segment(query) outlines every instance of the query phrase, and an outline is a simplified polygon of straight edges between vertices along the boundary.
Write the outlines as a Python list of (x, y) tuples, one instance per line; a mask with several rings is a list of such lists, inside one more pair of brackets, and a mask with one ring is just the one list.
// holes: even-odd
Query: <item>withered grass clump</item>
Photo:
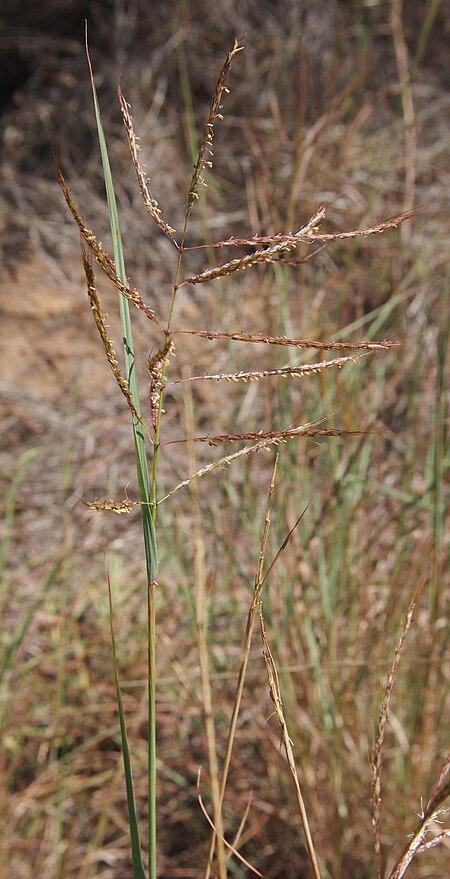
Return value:
[[(214, 125), (222, 118), (222, 101), (228, 90), (225, 84), (234, 57), (242, 50), (236, 39), (220, 72), (207, 121), (205, 125), (188, 192), (181, 238), (165, 219), (153, 195), (139, 155), (139, 140), (135, 133), (129, 105), (119, 88), (119, 99), (139, 188), (147, 211), (178, 254), (168, 314), (157, 314), (155, 306), (146, 304), (144, 296), (129, 284), (125, 271), (113, 185), (94, 84), (93, 88), (116, 257), (112, 259), (82, 218), (61, 172), (57, 174), (65, 199), (89, 251), (122, 298), (143, 312), (161, 333), (160, 349), (147, 360), (151, 381), (149, 398), (150, 425), (142, 415), (135, 376), (135, 355), (127, 322), (123, 323), (126, 354), (128, 351), (127, 378), (122, 376), (96, 291), (94, 273), (86, 250), (82, 253), (91, 307), (113, 375), (130, 408), (133, 421), (141, 496), (139, 501), (111, 502), (89, 501), (90, 508), (129, 512), (133, 503), (141, 505), (145, 533), (146, 521), (153, 539), (146, 545), (148, 578), (149, 794), (149, 876), (156, 879), (156, 816), (155, 609), (157, 559), (156, 536), (158, 507), (182, 488), (227, 463), (294, 439), (365, 435), (367, 430), (323, 427), (320, 420), (282, 428), (190, 436), (175, 442), (216, 444), (231, 442), (251, 443), (199, 469), (162, 495), (158, 491), (158, 458), (167, 444), (161, 441), (161, 431), (164, 420), (163, 398), (170, 381), (170, 365), (178, 337), (188, 334), (204, 339), (305, 349), (351, 352), (329, 359), (268, 369), (188, 375), (171, 383), (207, 381), (246, 382), (272, 377), (297, 379), (356, 363), (360, 358), (391, 348), (397, 341), (339, 342), (270, 336), (258, 331), (220, 331), (212, 327), (173, 329), (172, 324), (180, 292), (187, 286), (213, 282), (252, 267), (282, 261), (296, 265), (314, 257), (314, 245), (346, 239), (364, 238), (397, 226), (412, 216), (412, 210), (370, 227), (332, 233), (320, 230), (327, 211), (324, 204), (296, 233), (234, 237), (201, 245), (186, 245), (189, 221), (208, 170), (213, 166)], [(196, 573), (196, 614), (213, 815), (209, 820), (213, 829), (204, 876), (209, 879), (216, 849), (218, 874), (224, 879), (231, 855), (258, 875), (262, 875), (237, 850), (241, 830), (233, 842), (225, 840), (223, 806), (256, 613), (260, 616), (263, 655), (268, 675), (269, 687), (296, 790), (301, 822), (312, 871), (316, 879), (320, 879), (320, 844), (316, 853), (309, 825), (307, 809), (296, 768), (294, 754), (283, 709), (281, 689), (264, 622), (262, 597), (263, 585), (274, 564), (263, 574), (270, 523), (270, 508), (275, 490), (275, 467), (270, 489), (258, 570), (242, 651), (240, 668), (225, 757), (220, 768), (213, 714), (207, 641), (205, 637), (205, 600), (202, 538), (197, 526)], [(373, 761), (373, 821), (378, 879), (381, 875), (380, 809), (381, 799), (381, 768), (384, 730), (388, 714), (389, 697), (404, 637), (411, 623), (411, 609), (395, 657), (395, 664), (381, 709), (379, 730)], [(121, 722), (134, 874), (137, 878), (145, 875), (135, 803), (130, 759), (112, 633), (117, 692)], [(441, 807), (447, 787), (439, 785), (439, 797), (434, 796), (412, 841), (391, 873), (392, 879), (400, 879), (413, 856), (423, 848), (426, 829)], [(249, 253), (225, 260), (193, 274), (184, 270), (185, 255), (201, 246), (206, 250), (250, 249)], [(145, 436), (151, 447), (152, 461), (149, 485), (141, 485), (147, 476), (138, 447)], [(283, 542), (274, 562), (292, 537), (295, 525)], [(310, 252), (301, 257), (292, 255), (302, 247)]]

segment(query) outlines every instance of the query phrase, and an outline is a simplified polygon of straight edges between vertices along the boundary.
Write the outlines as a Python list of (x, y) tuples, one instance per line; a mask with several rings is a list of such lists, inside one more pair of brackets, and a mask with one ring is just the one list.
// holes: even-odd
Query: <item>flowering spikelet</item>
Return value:
[(311, 438), (352, 436), (350, 437), (363, 436), (374, 433), (374, 430), (358, 429), (349, 430), (342, 428), (316, 428), (309, 425), (305, 425), (300, 427), (281, 430), (250, 432), (235, 434), (231, 434), (195, 436), (188, 439), (174, 440), (167, 442), (166, 445), (193, 442), (207, 443), (210, 445), (215, 445), (222, 442), (229, 442), (253, 440), (269, 440), (275, 444), (286, 442), (288, 439), (301, 436)]
[[(316, 228), (318, 224), (325, 214), (325, 208), (323, 205), (310, 219), (296, 236), (280, 235), (270, 245), (243, 257), (234, 259), (194, 276), (190, 276), (182, 280), (179, 285), (200, 283), (231, 274), (232, 272), (249, 268), (259, 263), (270, 262), (279, 254), (288, 252), (297, 246), (301, 240), (308, 240), (309, 233)], [(258, 241), (254, 238), (253, 245)]]
[(152, 195), (149, 188), (149, 182), (139, 158), (138, 154), (140, 149), (139, 140), (134, 131), (133, 123), (130, 111), (130, 106), (124, 98), (120, 85), (119, 84), (118, 94), (124, 123), (127, 135), (130, 151), (136, 174), (140, 190), (146, 209), (154, 221), (178, 248), (177, 243), (174, 238), (175, 229), (170, 226), (162, 219), (160, 209), (157, 201)]
[(324, 205), (297, 233), (288, 235), (284, 234), (279, 234), (272, 236), (256, 236), (252, 238), (230, 239), (215, 243), (213, 246), (218, 247), (235, 245), (244, 246), (265, 246), (240, 258), (233, 259), (198, 274), (186, 277), (177, 285), (204, 283), (230, 274), (235, 271), (244, 270), (256, 264), (271, 262), (282, 253), (287, 253), (302, 243), (309, 244), (314, 241), (326, 242), (357, 237), (367, 237), (374, 234), (378, 234), (398, 225), (411, 217), (411, 211), (405, 213), (392, 219), (368, 228), (340, 233), (318, 233), (318, 224), (325, 214), (326, 209)]
[(284, 336), (271, 336), (260, 333), (231, 332), (216, 332), (204, 330), (179, 330), (174, 334), (188, 334), (211, 340), (226, 340), (250, 343), (261, 343), (281, 346), (323, 350), (387, 350), (401, 343), (396, 340), (386, 340), (374, 342), (364, 341), (356, 343), (344, 342), (310, 340), (291, 338)]
[(319, 224), (326, 214), (326, 208), (324, 204), (317, 212), (298, 232), (290, 234), (280, 233), (264, 236), (258, 235), (240, 238), (233, 237), (204, 245), (197, 245), (185, 248), (187, 250), (196, 250), (204, 248), (220, 248), (232, 246), (265, 247), (278, 244), (295, 245), (301, 243), (309, 243), (313, 241), (326, 242), (358, 237), (364, 238), (376, 234), (380, 234), (392, 228), (396, 228), (402, 223), (414, 216), (414, 210), (406, 211), (387, 220), (369, 227), (334, 233), (320, 233)]
[(140, 501), (127, 498), (122, 501), (116, 502), (108, 500), (83, 501), (84, 505), (90, 509), (96, 511), (111, 511), (120, 514), (127, 514), (131, 513), (132, 508), (140, 505)]
[(174, 381), (172, 384), (177, 384), (183, 382), (190, 382), (202, 380), (214, 380), (218, 381), (223, 380), (230, 382), (246, 382), (272, 376), (287, 377), (296, 377), (300, 378), (309, 374), (320, 373), (322, 370), (335, 367), (340, 368), (349, 363), (354, 363), (363, 357), (367, 356), (373, 352), (365, 351), (363, 353), (341, 357), (309, 364), (257, 371), (245, 372), (200, 375)]
[(163, 375), (165, 365), (167, 364), (168, 358), (174, 347), (171, 336), (168, 335), (164, 346), (154, 355), (148, 358), (148, 368), (151, 378), (149, 396), (152, 426), (156, 432), (157, 427), (158, 413), (160, 402), (161, 393), (164, 387)]
[[(214, 133), (214, 124), (217, 119), (221, 120), (223, 118), (220, 112), (223, 93), (228, 93), (228, 89), (224, 86), (234, 56), (244, 48), (239, 46), (236, 38), (233, 47), (227, 56), (223, 66), (220, 72), (212, 102), (208, 119), (205, 125), (193, 174), (189, 190), (186, 211), (185, 222), (186, 224), (193, 206), (198, 197), (198, 185), (206, 185), (202, 175), (206, 169), (212, 167), (212, 161), (213, 153), (212, 148)], [(209, 158), (204, 158), (206, 153)]]
[(116, 354), (111, 340), (108, 335), (105, 322), (106, 315), (102, 314), (100, 304), (100, 299), (96, 291), (95, 278), (93, 270), (87, 254), (83, 247), (82, 252), (83, 265), (86, 277), (87, 285), (87, 291), (96, 325), (102, 340), (108, 362), (118, 385), (127, 402), (130, 409), (137, 420), (141, 421), (134, 405), (127, 381), (121, 374)]
[[(198, 284), (231, 274), (232, 272), (247, 269), (257, 264), (267, 262), (272, 262), (275, 257), (281, 253), (286, 253), (295, 248), (301, 239), (291, 236), (283, 236), (271, 245), (240, 258), (236, 258), (193, 276), (188, 276), (179, 283), (179, 287), (185, 284)], [(317, 219), (313, 218), (310, 223)]]
[[(247, 445), (232, 453), (222, 457), (218, 460), (208, 464), (178, 484), (162, 498), (157, 503), (161, 503), (171, 497), (180, 490), (190, 484), (192, 480), (208, 474), (236, 460), (252, 454), (267, 450), (296, 437), (339, 436), (359, 436), (368, 432), (359, 430), (354, 431), (343, 429), (324, 429), (315, 427), (317, 420), (298, 427), (290, 428), (280, 431), (269, 431), (256, 436), (249, 433), (250, 438), (259, 440), (251, 445)], [(213, 437), (199, 438), (200, 441), (208, 441), (212, 446), (216, 440), (234, 439), (233, 434), (225, 437)], [(240, 438), (246, 438), (245, 434)]]
[(57, 179), (61, 188), (67, 204), (80, 230), (82, 237), (94, 255), (96, 260), (108, 278), (119, 291), (140, 310), (144, 312), (151, 321), (159, 324), (153, 310), (145, 304), (139, 292), (121, 281), (117, 274), (114, 262), (104, 249), (101, 243), (96, 238), (93, 232), (84, 222), (78, 210), (77, 206), (71, 196), (70, 191), (60, 170), (57, 170)]

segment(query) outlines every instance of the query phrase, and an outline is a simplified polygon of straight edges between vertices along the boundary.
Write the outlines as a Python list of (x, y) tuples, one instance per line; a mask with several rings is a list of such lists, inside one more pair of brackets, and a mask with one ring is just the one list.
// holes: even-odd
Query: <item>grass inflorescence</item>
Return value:
[[(179, 252), (167, 324), (153, 307), (145, 306), (143, 296), (133, 288), (116, 264), (123, 261), (113, 184), (94, 85), (94, 97), (110, 211), (112, 233), (116, 243), (115, 261), (106, 253), (91, 230), (81, 218), (61, 173), (59, 179), (68, 206), (92, 255), (124, 300), (131, 302), (164, 332), (164, 341), (158, 352), (149, 358), (151, 427), (145, 429), (141, 419), (137, 386), (132, 393), (120, 372), (112, 343), (108, 336), (95, 291), (94, 273), (86, 254), (83, 258), (91, 306), (114, 377), (132, 412), (135, 433), (143, 427), (148, 436), (153, 458), (151, 481), (141, 495), (140, 505), (145, 507), (150, 496), (150, 523), (155, 530), (157, 506), (193, 480), (247, 454), (302, 437), (352, 436), (365, 434), (368, 430), (318, 427), (311, 423), (299, 427), (191, 437), (177, 442), (222, 442), (255, 440), (254, 444), (197, 471), (158, 499), (158, 458), (161, 448), (160, 438), (164, 415), (163, 400), (170, 373), (170, 360), (174, 350), (172, 326), (179, 291), (186, 286), (207, 283), (262, 264), (269, 264), (281, 254), (289, 256), (300, 244), (360, 238), (383, 232), (411, 218), (412, 210), (365, 229), (331, 233), (321, 232), (320, 227), (327, 210), (322, 206), (296, 234), (245, 237), (204, 244), (205, 248), (250, 247), (250, 253), (184, 277), (182, 269), (190, 217), (208, 169), (212, 168), (214, 125), (223, 118), (221, 111), (226, 80), (234, 57), (242, 48), (236, 39), (219, 74), (208, 119), (204, 127), (187, 199), (181, 239), (177, 242), (175, 229), (163, 220), (157, 201), (150, 193), (149, 184), (138, 155), (138, 144), (128, 103), (120, 89), (119, 98), (133, 162), (142, 196), (149, 215)], [(320, 879), (321, 873), (311, 834), (305, 802), (300, 786), (290, 737), (285, 719), (279, 679), (268, 640), (262, 612), (261, 592), (263, 581), (261, 566), (256, 583), (251, 615), (246, 623), (248, 634), (230, 731), (227, 755), (221, 776), (217, 754), (217, 743), (213, 714), (207, 642), (204, 636), (203, 562), (196, 575), (198, 644), (203, 683), (202, 687), (213, 811), (213, 833), (205, 877), (209, 877), (216, 845), (219, 876), (224, 879), (227, 872), (227, 847), (237, 856), (236, 846), (228, 846), (224, 838), (222, 809), (248, 654), (250, 650), (254, 613), (259, 607), (263, 657), (267, 668), (270, 691), (282, 732), (282, 738), (296, 788), (301, 821), (314, 877)], [(149, 798), (149, 877), (156, 879), (156, 730), (155, 697), (156, 665), (155, 602), (157, 569), (154, 556), (148, 559), (149, 581), (148, 586)], [(397, 342), (337, 343), (318, 341), (320, 351), (357, 348), (359, 352), (318, 362), (250, 371), (185, 376), (182, 381), (249, 381), (257, 379), (290, 377), (294, 379), (355, 363), (362, 357), (388, 349)], [(117, 694), (119, 706), (133, 856), (133, 876), (144, 876), (127, 735), (117, 673), (115, 642), (112, 635)], [(378, 877), (381, 877), (380, 848), (381, 758), (389, 692), (393, 683), (389, 683), (380, 716), (380, 728), (375, 751), (373, 774), (374, 829), (375, 833)], [(259, 332), (221, 333), (212, 329), (189, 331), (210, 339), (223, 337), (239, 342), (312, 348), (314, 343), (286, 337), (270, 338)], [(135, 355), (126, 324), (123, 324), (125, 343), (134, 369)], [(122, 511), (130, 506), (92, 502), (91, 507)], [(266, 534), (260, 553), (260, 566), (264, 564), (269, 519), (266, 513)], [(138, 473), (145, 477), (145, 468), (140, 469), (142, 454), (137, 450)], [(407, 848), (410, 859), (422, 842), (424, 830), (415, 849)], [(396, 877), (403, 874), (399, 865), (391, 874)], [(149, 553), (157, 551), (155, 539)], [(272, 481), (271, 496), (275, 489), (275, 475)], [(397, 647), (396, 664), (401, 653)]]
[[(443, 436), (448, 325), (440, 326), (440, 366), (425, 417), (436, 424), (435, 438), (423, 454), (423, 435), (412, 427), (419, 396), (421, 342), (406, 332), (418, 317), (409, 292), (420, 268), (408, 264), (387, 299), (376, 300), (377, 283), (384, 284), (382, 248), (375, 250), (376, 278), (363, 245), (414, 216), (411, 197), (415, 176), (408, 167), (408, 194), (393, 220), (344, 224), (335, 232), (324, 229), (328, 214), (334, 227), (339, 213), (321, 189), (308, 221), (294, 222), (293, 192), (305, 178), (308, 155), (296, 157), (287, 207), (294, 232), (278, 232), (284, 217), (270, 217), (269, 179), (247, 180), (250, 215), (267, 206), (266, 234), (251, 231), (198, 241), (200, 225), (195, 220), (212, 167), (213, 134), (225, 114), (230, 72), (235, 76), (241, 48), (236, 40), (220, 71), (196, 157), (181, 223), (159, 206), (143, 164), (129, 104), (119, 88), (119, 100), (138, 186), (146, 211), (166, 244), (168, 284), (163, 294), (131, 282), (126, 273), (115, 191), (95, 88), (94, 96), (114, 245), (112, 257), (82, 216), (61, 171), (57, 179), (82, 238), (82, 259), (89, 302), (111, 372), (131, 414), (137, 470), (134, 488), (122, 488), (133, 476), (112, 474), (94, 489), (84, 485), (84, 512), (115, 512), (126, 525), (141, 511), (146, 555), (146, 588), (138, 574), (139, 543), (133, 530), (133, 562), (128, 561), (127, 532), (109, 552), (111, 662), (98, 608), (95, 612), (96, 645), (90, 660), (84, 627), (89, 628), (99, 574), (67, 608), (56, 600), (53, 613), (62, 626), (52, 654), (59, 670), (50, 748), (39, 749), (41, 773), (29, 797), (55, 797), (50, 837), (55, 860), (46, 862), (43, 842), (37, 873), (44, 876), (50, 862), (59, 873), (71, 798), (79, 797), (83, 778), (94, 791), (82, 837), (89, 839), (68, 876), (91, 879), (109, 858), (134, 877), (190, 875), (293, 875), (402, 877), (413, 859), (418, 865), (448, 841), (448, 831), (440, 825), (448, 795), (448, 756), (441, 739), (433, 738), (446, 712), (435, 697), (445, 663), (444, 474), (448, 466)], [(7, 648), (1, 674), (7, 678), (17, 654), (26, 651), (28, 627), (51, 604), (54, 581), (69, 569), (70, 543), (42, 582)], [(97, 290), (94, 266), (118, 292), (125, 352), (119, 356)], [(332, 266), (332, 242), (341, 247), (332, 270), (348, 268), (347, 281), (327, 300), (323, 291), (324, 259)], [(106, 734), (96, 728), (96, 695), (90, 663), (103, 667)], [(144, 351), (133, 346), (129, 302), (152, 332)], [(317, 300), (306, 303), (300, 285), (292, 302), (293, 273), (305, 269), (318, 287)], [(9, 785), (18, 792), (26, 772), (15, 757), (10, 762)], [(116, 768), (119, 741), (125, 764), (128, 818)], [(32, 762), (36, 738), (24, 728), (21, 746)], [(71, 708), (77, 674), (88, 704)], [(405, 697), (420, 681), (423, 713)], [(410, 804), (422, 795), (426, 801), (416, 827)], [(11, 701), (3, 719), (8, 749), (14, 706)], [(350, 258), (361, 259), (365, 281), (352, 273)], [(30, 654), (23, 674), (46, 666)], [(418, 453), (427, 459), (419, 481), (413, 465)], [(15, 512), (11, 494), (4, 554)], [(64, 658), (73, 652), (73, 680), (65, 673)], [(257, 300), (251, 313), (245, 300), (254, 283)], [(418, 575), (428, 563), (429, 540), (434, 541), (430, 573)], [(411, 136), (405, 146), (405, 162), (414, 161)], [(397, 309), (408, 311), (407, 321), (391, 321)], [(411, 428), (404, 437), (396, 428), (400, 418)], [(148, 394), (138, 391), (145, 365)], [(26, 833), (41, 835), (40, 817)], [(410, 95), (402, 100), (411, 127)], [(425, 754), (420, 782), (415, 782), (421, 754)], [(392, 30), (401, 50), (398, 16)], [(126, 856), (131, 835), (133, 875)], [(15, 795), (25, 817), (31, 807)], [(317, 124), (305, 150), (321, 134)], [(399, 479), (395, 462), (401, 453), (403, 470)], [(384, 691), (377, 682), (387, 669)], [(404, 578), (406, 565), (418, 576)], [(259, 621), (261, 645), (253, 636)], [(415, 650), (414, 627), (422, 639)]]

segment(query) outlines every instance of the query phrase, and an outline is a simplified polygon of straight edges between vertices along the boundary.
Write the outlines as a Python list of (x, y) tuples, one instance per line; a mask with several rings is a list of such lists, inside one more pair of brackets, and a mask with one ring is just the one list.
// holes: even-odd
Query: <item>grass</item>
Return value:
[[(196, 769), (202, 764), (201, 795), (209, 814), (217, 813), (217, 775), (223, 763), (236, 682), (242, 663), (240, 644), (253, 590), (259, 582), (257, 549), (268, 540), (263, 555), (273, 558), (311, 498), (311, 503), (265, 584), (266, 658), (274, 657), (284, 704), (285, 740), (292, 739), (322, 876), (376, 876), (371, 830), (369, 755), (385, 676), (391, 666), (401, 622), (416, 586), (426, 579), (397, 676), (384, 747), (382, 863), (393, 877), (422, 797), (440, 810), (445, 782), (431, 795), (447, 751), (445, 682), (448, 644), (442, 621), (449, 590), (445, 578), (446, 458), (444, 425), (447, 324), (442, 321), (438, 361), (426, 346), (441, 308), (436, 287), (424, 311), (421, 296), (430, 263), (421, 252), (401, 251), (405, 274), (397, 276), (398, 241), (391, 232), (387, 243), (364, 244), (349, 257), (349, 242), (297, 268), (277, 263), (250, 275), (216, 281), (214, 296), (197, 288), (174, 315), (175, 329), (193, 326), (185, 311), (194, 308), (197, 327), (229, 333), (256, 326), (269, 335), (312, 338), (369, 339), (402, 337), (402, 347), (311, 378), (280, 378), (279, 370), (300, 361), (283, 347), (239, 343), (226, 336), (209, 342), (197, 337), (176, 336), (178, 358), (168, 363), (166, 380), (185, 379), (181, 384), (166, 385), (164, 440), (216, 435), (275, 429), (326, 415), (345, 430), (383, 425), (383, 432), (344, 438), (292, 439), (281, 447), (276, 484), (267, 507), (273, 525), (260, 544), (272, 467), (268, 454), (250, 455), (192, 483), (159, 507), (160, 584), (155, 598), (158, 623), (159, 875), (197, 875), (198, 865), (207, 863), (209, 829), (197, 804)], [(46, 611), (39, 617), (35, 594), (20, 608), (9, 602), (2, 612), (19, 621), (23, 634), (9, 655), (22, 661), (8, 666), (5, 767), (8, 795), (7, 832), (20, 841), (3, 865), (19, 877), (31, 842), (39, 841), (37, 874), (57, 876), (64, 867), (73, 876), (121, 875), (130, 870), (128, 833), (122, 780), (116, 769), (120, 738), (113, 693), (104, 574), (99, 563), (72, 566), (58, 583), (68, 589), (66, 602), (47, 600), (58, 569), (38, 586)], [(279, 753), (279, 729), (269, 699), (259, 646), (250, 651), (223, 811), (225, 834), (265, 875), (296, 876), (308, 867), (288, 768)], [(117, 528), (112, 514), (87, 513), (80, 531), (97, 535), (97, 547), (109, 541), (116, 640), (138, 807), (143, 815), (148, 801), (146, 770), (147, 735), (144, 578), (139, 572), (140, 540), (131, 516), (120, 516)], [(205, 443), (161, 445), (160, 497), (222, 452)], [(100, 433), (111, 431), (128, 464), (111, 475), (108, 455), (97, 467), (98, 495), (88, 477), (80, 494), (85, 499), (108, 496), (118, 502), (131, 475), (124, 420), (115, 412), (106, 412)], [(186, 382), (189, 375), (262, 371), (268, 366), (277, 373), (254, 384), (222, 387), (215, 382)], [(411, 870), (445, 869), (445, 846), (423, 850)], [(53, 669), (68, 668), (65, 698), (50, 702), (48, 693), (58, 693)], [(259, 177), (255, 208), (271, 202), (270, 181)], [(330, 128), (328, 138), (316, 145), (322, 163), (337, 145)], [(342, 228), (344, 205), (330, 206), (334, 228)], [(366, 214), (387, 216), (376, 196)], [(161, 380), (161, 356), (152, 362), (154, 384)], [(236, 876), (247, 872), (235, 858), (228, 865)], [(239, 830), (252, 787), (253, 795), (245, 825)], [(9, 531), (18, 514), (8, 504)], [(439, 832), (426, 811), (430, 836)], [(204, 298), (211, 309), (211, 324), (205, 320)], [(87, 557), (66, 543), (66, 554)], [(32, 623), (29, 657), (26, 639), (30, 619)], [(277, 703), (277, 682), (272, 679), (271, 695)], [(11, 559), (5, 570), (12, 591)], [(424, 845), (420, 827), (412, 839)]]

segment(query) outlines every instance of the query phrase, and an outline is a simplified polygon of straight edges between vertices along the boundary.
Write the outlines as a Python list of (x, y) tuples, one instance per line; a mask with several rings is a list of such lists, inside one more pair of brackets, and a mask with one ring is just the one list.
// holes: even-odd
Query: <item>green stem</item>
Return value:
[[(149, 702), (148, 758), (149, 800), (148, 842), (149, 848), (149, 879), (156, 879), (156, 711), (155, 680), (156, 672), (155, 649), (155, 589), (158, 561), (155, 528), (155, 506), (151, 507), (149, 475), (144, 433), (141, 421), (141, 410), (130, 315), (129, 304), (126, 298), (120, 293), (119, 303), (124, 349), (126, 376), (135, 409), (138, 417), (132, 416), (132, 420), (139, 494), (141, 503), (141, 516), (145, 549), (148, 596), (148, 623), (147, 627), (148, 649), (148, 680)], [(123, 248), (114, 186), (89, 54), (86, 36), (86, 48), (89, 66), (108, 205), (116, 271), (122, 282), (127, 283)], [(156, 470), (154, 466), (152, 483), (155, 483)]]
[(155, 638), (156, 634), (155, 617), (155, 594), (156, 580), (148, 581), (147, 603), (148, 637), (148, 727), (149, 731), (148, 754), (148, 784), (149, 806), (149, 824), (148, 828), (149, 836), (149, 879), (156, 879), (157, 874), (156, 857), (156, 682), (155, 678), (156, 660), (156, 651)]
[[(161, 384), (162, 388), (159, 397), (158, 408), (155, 432), (153, 453), (152, 468), (151, 502), (153, 525), (155, 526), (156, 522), (157, 502), (157, 469), (160, 444), (160, 440), (161, 420), (163, 409), (164, 386), (166, 371), (166, 360), (163, 361), (161, 375)], [(181, 271), (181, 267), (187, 226), (187, 214), (185, 217), (181, 243), (178, 249), (178, 257), (172, 296), (170, 306), (165, 337), (167, 343), (171, 336), (171, 323), (178, 290), (178, 283)]]

